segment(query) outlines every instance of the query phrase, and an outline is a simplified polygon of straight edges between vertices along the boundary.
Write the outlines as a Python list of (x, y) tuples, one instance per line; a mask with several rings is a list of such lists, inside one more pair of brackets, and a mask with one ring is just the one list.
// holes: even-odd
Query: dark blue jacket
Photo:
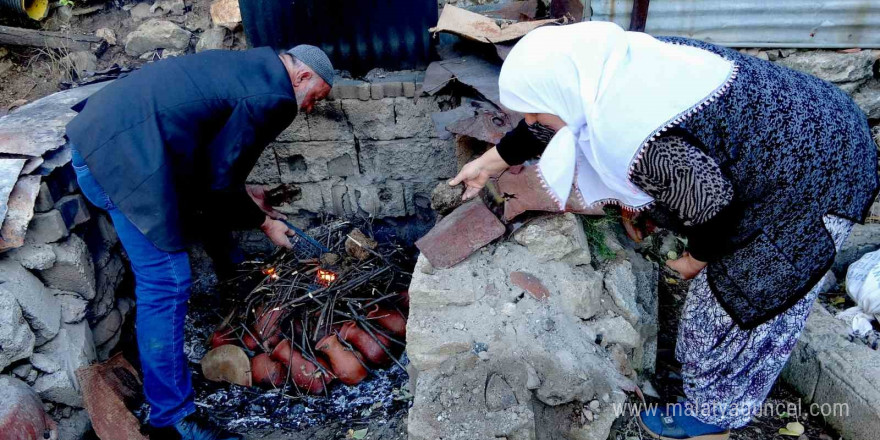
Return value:
[(127, 218), (159, 248), (170, 252), (185, 248), (197, 212), (208, 214), (203, 221), (220, 222), (232, 227), (257, 227), (265, 217), (243, 190), (245, 180), (263, 150), (296, 116), (298, 106), (287, 71), (276, 53), (270, 47), (244, 51), (213, 51), (156, 62), (114, 82), (73, 109), (81, 112), (67, 125), (67, 135), (73, 146), (81, 153), (96, 179)]

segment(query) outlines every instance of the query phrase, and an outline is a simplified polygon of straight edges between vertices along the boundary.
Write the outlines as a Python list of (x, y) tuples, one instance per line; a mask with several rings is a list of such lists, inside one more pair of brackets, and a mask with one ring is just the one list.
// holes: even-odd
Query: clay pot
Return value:
[(332, 371), (339, 379), (343, 383), (347, 385), (355, 385), (362, 381), (368, 374), (366, 369), (359, 360), (360, 354), (356, 352), (351, 351), (344, 347), (335, 334), (331, 334), (326, 336), (317, 343), (316, 349), (326, 355), (330, 362)]
[(408, 290), (406, 291), (401, 291), (395, 299), (395, 304), (399, 306), (404, 312), (408, 313), (410, 306), (410, 296)]
[(279, 387), (285, 383), (286, 368), (282, 364), (272, 359), (267, 353), (262, 353), (251, 359), (251, 368), (253, 383), (269, 387)]
[[(282, 363), (289, 371), (293, 382), (299, 389), (307, 393), (314, 394), (319, 394), (323, 392), (328, 384), (334, 379), (323, 372), (313, 363), (305, 359), (299, 351), (292, 349), (290, 341), (285, 339), (276, 346), (271, 356), (275, 360)], [(323, 360), (317, 359), (323, 368), (329, 372), (331, 369)]]
[[(357, 326), (356, 322), (348, 322), (342, 328), (339, 334), (339, 337), (350, 344), (362, 354), (364, 359), (371, 365), (381, 367), (387, 366), (391, 363), (391, 359), (386, 353), (377, 341), (373, 339), (367, 331)], [(377, 339), (390, 351), (391, 341), (380, 334), (374, 332)]]
[(223, 327), (217, 329), (212, 335), (210, 342), (210, 345), (212, 349), (225, 345), (235, 344), (239, 341), (236, 337), (234, 329), (227, 327)]
[(372, 311), (367, 314), (367, 318), (372, 323), (377, 324), (390, 332), (393, 337), (405, 340), (406, 336), (406, 319), (399, 311), (380, 307), (377, 305)]
[(266, 307), (258, 307), (256, 313), (257, 318), (254, 327), (254, 335), (266, 345), (266, 351), (270, 351), (283, 339), (281, 325), (282, 325), (284, 313), (282, 309), (272, 309), (265, 312), (261, 311)]
[(242, 338), (243, 343), (247, 349), (252, 352), (256, 352), (260, 347), (260, 342), (251, 335), (255, 332), (251, 329), (249, 332), (245, 332), (244, 336)]

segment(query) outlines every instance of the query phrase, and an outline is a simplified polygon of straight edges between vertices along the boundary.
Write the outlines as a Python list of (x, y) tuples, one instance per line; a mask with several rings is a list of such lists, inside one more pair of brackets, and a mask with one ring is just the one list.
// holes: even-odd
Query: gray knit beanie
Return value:
[(302, 44), (292, 48), (287, 53), (293, 56), (309, 67), (330, 86), (333, 87), (334, 71), (331, 61), (323, 50), (315, 46)]

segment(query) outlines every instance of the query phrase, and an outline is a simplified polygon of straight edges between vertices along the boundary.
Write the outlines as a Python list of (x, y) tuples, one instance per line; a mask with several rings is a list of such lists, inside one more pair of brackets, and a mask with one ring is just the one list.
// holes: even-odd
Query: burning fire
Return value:
[(333, 282), (337, 279), (337, 275), (333, 272), (325, 269), (319, 269), (317, 272), (317, 283), (322, 284), (320, 285), (326, 286)]
[(269, 268), (264, 268), (262, 271), (263, 274), (269, 276), (269, 278), (273, 280), (277, 280), (279, 277), (275, 268), (273, 267), (267, 267)]

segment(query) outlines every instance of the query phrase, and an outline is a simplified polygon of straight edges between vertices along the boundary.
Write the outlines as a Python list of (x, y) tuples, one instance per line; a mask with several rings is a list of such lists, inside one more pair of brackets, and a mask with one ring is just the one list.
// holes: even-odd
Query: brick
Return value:
[(285, 183), (293, 183), (316, 182), (332, 177), (352, 176), (358, 174), (357, 155), (354, 141), (337, 141), (335, 142), (304, 142), (285, 144), (275, 144), (276, 151), (281, 181)]
[(310, 139), (309, 129), (307, 121), (307, 116), (303, 114), (299, 114), (294, 120), (276, 139), (277, 141), (288, 142), (309, 141)]
[(381, 83), (383, 86), (383, 91), (384, 97), (394, 98), (403, 96), (403, 86), (402, 82), (398, 81), (390, 81)]
[(423, 179), (443, 179), (453, 177), (457, 172), (453, 142), (436, 139), (406, 139), (390, 141), (365, 141), (361, 143), (361, 149), (359, 159), (364, 173), (368, 175), (394, 179), (410, 179), (416, 177)]
[(402, 83), (403, 92), (403, 96), (409, 98), (413, 98), (415, 95), (416, 88), (416, 84), (413, 82), (406, 82)]
[(35, 345), (40, 346), (55, 337), (59, 330), (61, 323), (61, 307), (59, 302), (48, 289), (46, 289), (39, 279), (17, 262), (10, 259), (0, 260), (0, 291), (16, 298), (21, 308), (24, 317), (35, 335)]
[(69, 235), (69, 231), (60, 212), (56, 208), (48, 212), (35, 214), (28, 226), (28, 230), (26, 236), (26, 241), (30, 243), (39, 244), (53, 243), (66, 237)]
[(64, 291), (75, 292), (85, 299), (90, 300), (96, 297), (95, 278), (95, 267), (85, 242), (76, 235), (71, 235), (66, 241), (52, 245), (56, 258), (55, 265), (50, 269), (39, 271), (39, 276), (47, 286)]
[(352, 80), (344, 79), (346, 80), (339, 80), (334, 83), (333, 92), (336, 99), (358, 99), (359, 95), (359, 89), (362, 84), (367, 84), (362, 81)]
[(509, 274), (511, 283), (524, 290), (534, 297), (536, 299), (540, 301), (547, 299), (550, 295), (549, 291), (540, 279), (530, 273), (518, 271), (514, 271)]
[(346, 118), (341, 102), (319, 102), (315, 107), (313, 112), (307, 118), (311, 140), (316, 141), (345, 140), (352, 140), (354, 136)]
[(54, 208), (55, 200), (52, 195), (46, 182), (42, 182), (35, 203), (34, 210), (39, 213), (46, 212)]
[(362, 101), (346, 100), (341, 103), (356, 138), (363, 140), (391, 140), (399, 137), (395, 123), (394, 99), (389, 98), (378, 100)]
[(371, 96), (371, 85), (368, 83), (362, 83), (357, 86), (357, 99), (362, 101), (366, 101), (370, 100)]
[(264, 149), (250, 173), (247, 179), (247, 183), (252, 184), (261, 184), (266, 185), (279, 183), (280, 179), (280, 173), (274, 148), (270, 145)]
[(379, 100), (384, 98), (384, 86), (380, 83), (371, 83), (370, 88), (370, 93), (371, 99), (375, 100)]
[(448, 268), (466, 259), (469, 255), (503, 235), (505, 231), (505, 227), (485, 205), (480, 199), (476, 199), (458, 208), (451, 214), (445, 217), (427, 234), (416, 242), (416, 246), (435, 268)]
[(55, 206), (61, 214), (68, 229), (72, 229), (86, 222), (91, 219), (87, 203), (81, 194), (76, 194), (63, 197), (56, 202)]

